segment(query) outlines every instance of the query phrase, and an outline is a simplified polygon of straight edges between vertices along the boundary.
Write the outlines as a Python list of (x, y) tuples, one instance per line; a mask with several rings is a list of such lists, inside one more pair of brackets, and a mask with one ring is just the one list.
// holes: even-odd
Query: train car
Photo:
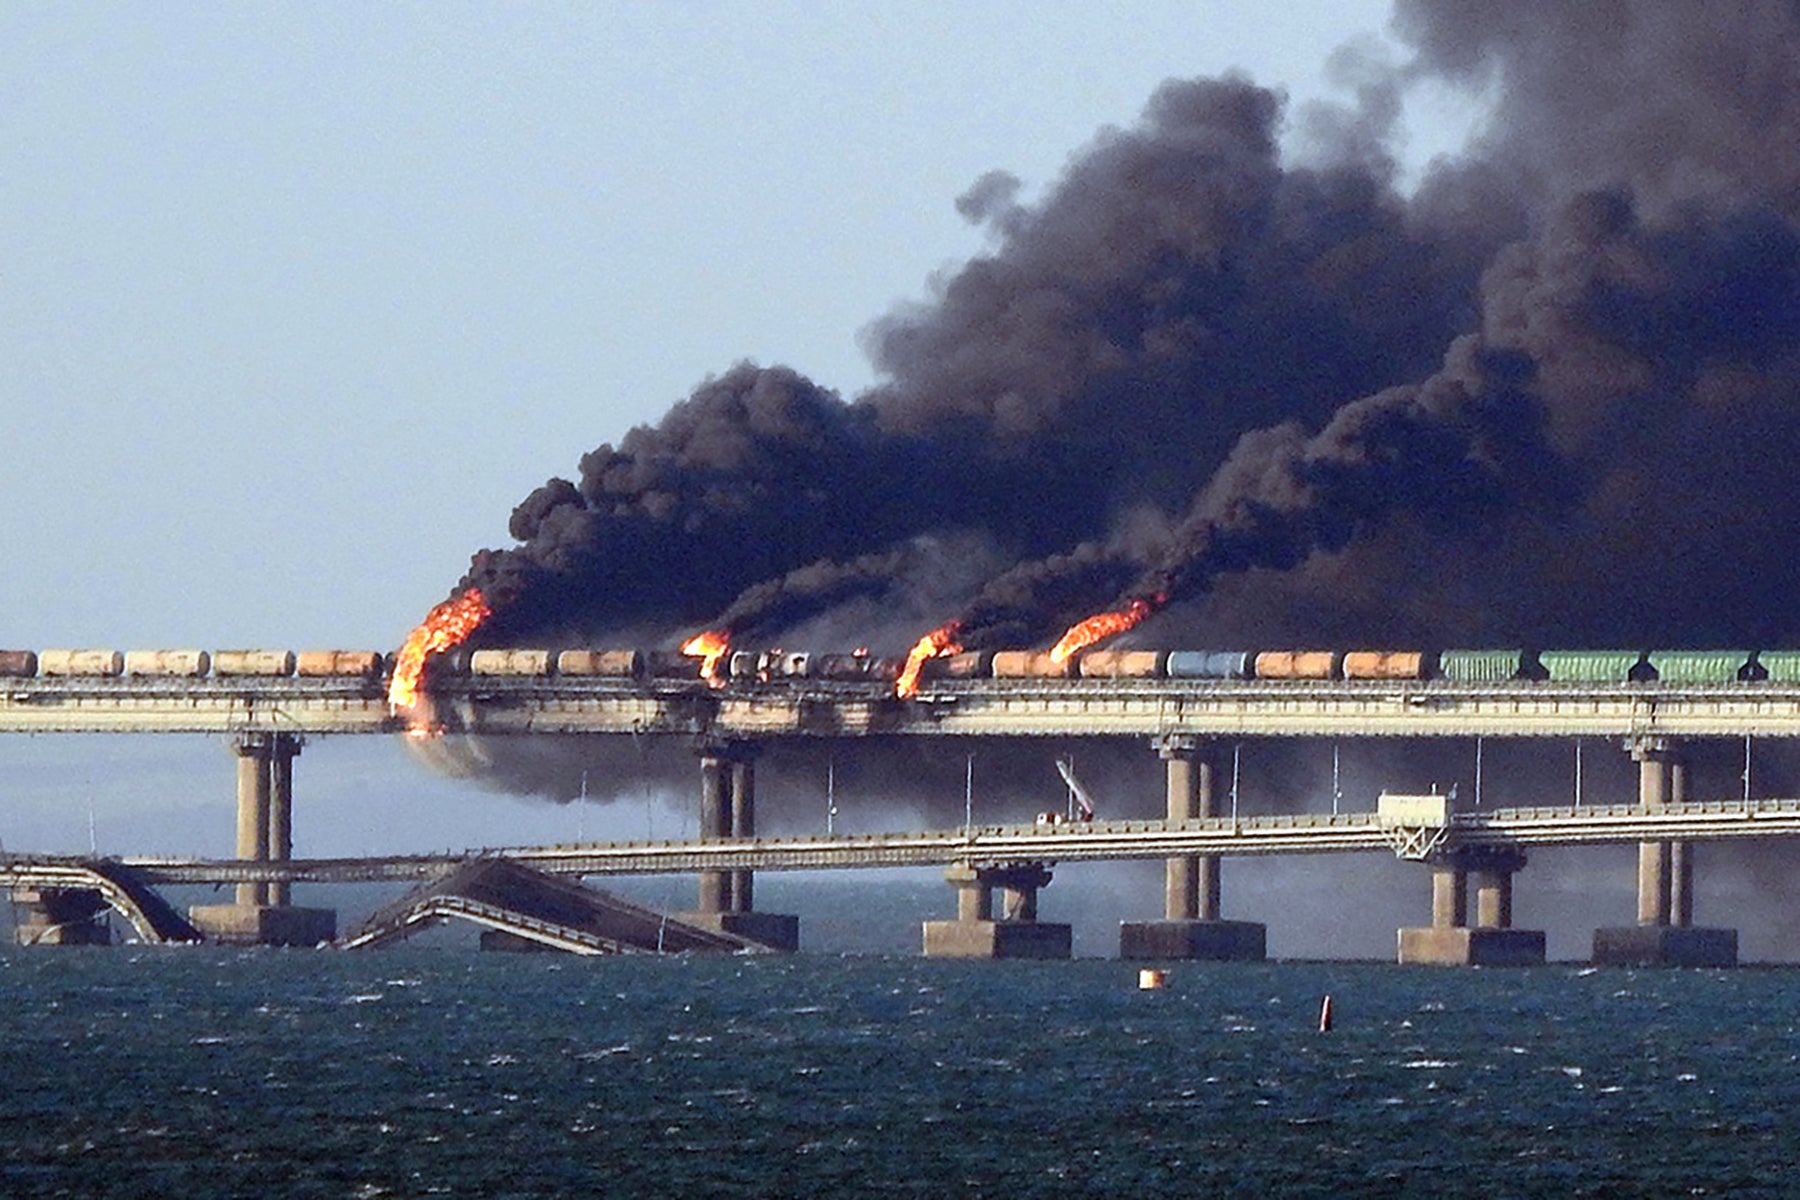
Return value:
[(1786, 650), (1758, 651), (1753, 657), (1753, 677), (1773, 683), (1788, 684), (1800, 683), (1800, 651)]
[(929, 659), (923, 664), (923, 677), (930, 679), (953, 679), (986, 678), (991, 675), (994, 651), (966, 651), (960, 653)]
[(1748, 651), (1654, 651), (1647, 655), (1645, 661), (1658, 679), (1666, 683), (1689, 684), (1729, 684), (1753, 677), (1752, 653)]
[(296, 655), (289, 650), (247, 649), (216, 650), (212, 654), (212, 669), (215, 676), (285, 676), (293, 674), (296, 664)]
[(806, 651), (792, 652), (776, 650), (768, 653), (763, 669), (770, 678), (806, 678), (811, 674), (814, 655)]
[(121, 651), (106, 649), (46, 649), (39, 653), (39, 671), (42, 676), (112, 677), (120, 675), (124, 668), (124, 656)]
[(1614, 650), (1547, 650), (1539, 652), (1536, 658), (1547, 680), (1554, 682), (1600, 683), (1623, 683), (1631, 681), (1646, 658), (1642, 652)]
[(991, 669), (993, 678), (1065, 678), (1073, 676), (1076, 664), (1073, 659), (1056, 662), (1047, 651), (1001, 651), (994, 654)]
[(811, 665), (813, 678), (838, 681), (861, 681), (869, 678), (869, 667), (873, 660), (868, 655), (839, 653), (814, 656)]
[(637, 650), (570, 649), (562, 651), (556, 658), (556, 671), (559, 675), (605, 677), (640, 677), (644, 672), (644, 656)]
[(1169, 652), (1146, 650), (1091, 650), (1079, 657), (1078, 674), (1084, 678), (1158, 678), (1164, 674)]
[(1253, 677), (1255, 656), (1254, 652), (1211, 650), (1171, 651), (1166, 658), (1165, 669), (1167, 677), (1189, 679), (1247, 679)]
[(1440, 678), (1452, 682), (1474, 684), (1492, 684), (1520, 678), (1525, 673), (1526, 655), (1522, 649), (1508, 650), (1445, 650), (1438, 657), (1437, 671)]
[(903, 657), (872, 657), (867, 659), (866, 678), (871, 681), (889, 683), (896, 681), (904, 670), (907, 660)]
[(1254, 661), (1255, 678), (1274, 680), (1328, 679), (1340, 677), (1341, 657), (1337, 652), (1325, 650), (1298, 650), (1294, 651), (1262, 651), (1257, 654)]
[(0, 677), (21, 678), (35, 677), (38, 672), (38, 656), (34, 651), (24, 650), (0, 650)]
[(206, 650), (173, 649), (169, 650), (133, 650), (125, 652), (123, 659), (123, 674), (130, 676), (169, 677), (201, 677), (210, 673), (211, 657)]
[(672, 651), (652, 651), (644, 656), (644, 669), (647, 676), (654, 678), (683, 679), (699, 679), (702, 662), (698, 657)]
[(551, 674), (555, 654), (547, 649), (499, 649), (487, 648), (473, 651), (468, 658), (468, 670), (471, 675), (515, 677), (544, 677)]
[(379, 652), (364, 650), (312, 650), (299, 652), (295, 656), (295, 675), (305, 677), (357, 677), (374, 678), (382, 675), (387, 664), (384, 655)]
[(1343, 679), (1386, 680), (1421, 680), (1431, 678), (1435, 672), (1436, 655), (1420, 651), (1350, 651), (1343, 655), (1341, 667)]

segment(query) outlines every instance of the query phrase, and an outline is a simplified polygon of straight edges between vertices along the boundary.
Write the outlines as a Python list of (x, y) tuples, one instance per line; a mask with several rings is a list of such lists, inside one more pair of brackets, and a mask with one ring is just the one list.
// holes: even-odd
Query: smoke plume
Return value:
[[(1333, 65), (1353, 99), (1291, 113), (1281, 93), (1238, 76), (1165, 82), (1133, 123), (1100, 131), (1035, 198), (1005, 170), (986, 174), (953, 202), (987, 237), (986, 251), (934, 282), (929, 297), (874, 320), (863, 335), (880, 383), (848, 399), (784, 366), (732, 365), (659, 420), (586, 454), (573, 478), (549, 480), (512, 513), (512, 546), (477, 553), (463, 585), (479, 585), (498, 612), (476, 637), (497, 643), (672, 644), (700, 627), (729, 626), (742, 644), (900, 653), (931, 625), (960, 616), (970, 645), (1042, 645), (1073, 620), (1139, 596), (1168, 602), (1127, 638), (1159, 646), (1800, 646), (1800, 460), (1786, 449), (1800, 443), (1800, 18), (1791, 4), (1529, 0), (1493, 5), (1398, 0), (1390, 29), (1404, 49), (1392, 60), (1351, 48)], [(1489, 115), (1468, 146), (1408, 185), (1396, 163), (1408, 99), (1430, 84), (1485, 97)], [(960, 817), (962, 751), (871, 746), (866, 782), (897, 802)], [(497, 746), (490, 778), (567, 798), (577, 772)], [(767, 775), (817, 805), (825, 752), (777, 747)], [(621, 793), (664, 768), (586, 747), (595, 795)], [(1041, 746), (1016, 763), (992, 747), (1024, 806), (1058, 794)], [(1087, 751), (1096, 773), (1154, 797), (1153, 770)], [(1561, 751), (1516, 777), (1562, 790)], [(687, 791), (692, 762), (673, 755), (666, 778)], [(1262, 791), (1258, 807), (1316, 801)], [(1787, 785), (1779, 755), (1758, 789)]]

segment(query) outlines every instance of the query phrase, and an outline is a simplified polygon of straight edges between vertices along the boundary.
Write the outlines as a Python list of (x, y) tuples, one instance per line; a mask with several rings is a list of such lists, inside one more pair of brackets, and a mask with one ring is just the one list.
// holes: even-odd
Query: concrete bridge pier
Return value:
[[(1256, 923), (1221, 919), (1220, 857), (1209, 855), (1175, 857), (1165, 861), (1165, 917), (1159, 921), (1120, 923), (1120, 958), (1128, 959), (1263, 960), (1266, 956), (1266, 926)], [(1156, 740), (1156, 747), (1165, 764), (1167, 821), (1176, 822), (1217, 816), (1213, 765), (1200, 738), (1189, 735), (1169, 735)]]
[[(1724, 967), (1737, 965), (1737, 930), (1694, 927), (1693, 923), (1694, 870), (1692, 845), (1679, 842), (1641, 842), (1638, 857), (1638, 923), (1634, 926), (1600, 928), (1595, 931), (1592, 961), (1599, 965)], [(1625, 747), (1639, 767), (1639, 806), (1650, 811), (1686, 802), (1686, 766), (1676, 740), (1662, 737), (1638, 737), (1627, 740)]]
[[(304, 739), (289, 733), (247, 733), (239, 736), (232, 747), (237, 756), (237, 858), (249, 863), (285, 862), (292, 859), (293, 759), (300, 754)], [(312, 946), (335, 938), (336, 911), (291, 906), (291, 885), (284, 881), (245, 881), (236, 885), (234, 904), (192, 906), (189, 915), (191, 923), (211, 940), (235, 944), (290, 945)]]
[[(1508, 847), (1463, 847), (1432, 862), (1432, 924), (1427, 927), (1402, 928), (1398, 932), (1398, 963), (1405, 964), (1505, 966), (1543, 964), (1546, 956), (1544, 932), (1512, 928), (1512, 891), (1514, 874), (1527, 863), (1523, 851)], [(1468, 924), (1470, 881), (1475, 887), (1475, 925)]]
[(108, 945), (111, 940), (110, 924), (107, 918), (108, 902), (96, 888), (25, 888), (12, 889), (16, 945), (24, 946)]
[[(755, 838), (755, 763), (761, 748), (750, 741), (703, 745), (699, 751), (701, 771), (700, 837), (704, 841)], [(698, 908), (683, 918), (700, 927), (747, 938), (786, 952), (798, 949), (798, 916), (756, 912), (753, 905), (754, 872), (745, 868), (727, 871), (706, 871), (699, 873)]]
[[(1051, 881), (1051, 872), (1040, 862), (987, 867), (959, 864), (947, 869), (946, 878), (957, 890), (957, 917), (953, 920), (928, 920), (923, 923), (923, 954), (933, 958), (1007, 958), (1068, 959), (1071, 953), (1071, 926), (1037, 921), (1037, 892)], [(1003, 899), (999, 917), (995, 915), (993, 889), (1002, 888)]]

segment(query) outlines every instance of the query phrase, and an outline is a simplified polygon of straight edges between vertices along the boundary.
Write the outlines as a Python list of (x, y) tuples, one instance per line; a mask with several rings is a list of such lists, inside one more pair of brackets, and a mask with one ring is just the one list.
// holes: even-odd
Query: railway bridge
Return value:
[[(789, 678), (721, 689), (687, 679), (460, 677), (433, 681), (426, 698), (433, 730), (493, 737), (598, 734), (685, 739), (698, 754), (701, 842), (632, 848), (630, 859), (699, 874), (696, 919), (724, 934), (789, 945), (797, 935), (790, 919), (754, 909), (754, 871), (788, 869), (784, 855), (813, 855), (807, 866), (858, 866), (855, 848), (785, 847), (755, 837), (755, 764), (761, 747), (790, 739), (1108, 737), (1138, 739), (1165, 761), (1166, 817), (1133, 832), (1111, 822), (1016, 835), (1003, 856), (945, 835), (922, 862), (942, 862), (959, 895), (958, 920), (927, 925), (927, 953), (994, 956), (1067, 953), (1067, 930), (1035, 921), (1036, 892), (1048, 878), (1045, 864), (1097, 857), (1162, 857), (1166, 863), (1163, 918), (1124, 926), (1120, 953), (1135, 957), (1261, 957), (1263, 926), (1220, 918), (1220, 860), (1239, 853), (1319, 852), (1295, 834), (1278, 850), (1246, 850), (1281, 840), (1256, 822), (1288, 820), (1338, 849), (1386, 847), (1397, 829), (1422, 830), (1419, 856), (1433, 870), (1433, 925), (1399, 940), (1402, 961), (1501, 962), (1542, 960), (1542, 934), (1511, 929), (1511, 883), (1530, 845), (1628, 840), (1639, 843), (1638, 925), (1595, 933), (1597, 961), (1712, 962), (1735, 960), (1735, 933), (1693, 927), (1691, 842), (1730, 836), (1787, 836), (1780, 800), (1755, 809), (1689, 805), (1683, 744), (1699, 738), (1800, 737), (1800, 683), (1774, 681), (1724, 683), (1389, 680), (929, 679), (914, 699), (898, 700), (884, 684)], [(309, 737), (407, 733), (408, 723), (389, 712), (380, 676), (337, 678), (46, 677), (0, 680), (0, 733), (113, 732), (229, 735), (238, 749), (238, 857), (230, 865), (126, 863), (134, 871), (235, 871), (236, 902), (191, 914), (209, 936), (248, 941), (325, 941), (330, 915), (288, 904), (287, 885), (325, 867), (292, 857), (293, 761)], [(1495, 814), (1417, 812), (1403, 822), (1398, 812), (1322, 818), (1246, 818), (1219, 832), (1217, 748), (1239, 738), (1610, 738), (1638, 764), (1637, 804), (1539, 812), (1542, 834), (1499, 836), (1483, 823)], [(589, 847), (582, 871), (543, 847), (517, 856), (555, 874), (601, 874), (624, 869)], [(893, 835), (880, 852), (895, 855), (912, 835)]]

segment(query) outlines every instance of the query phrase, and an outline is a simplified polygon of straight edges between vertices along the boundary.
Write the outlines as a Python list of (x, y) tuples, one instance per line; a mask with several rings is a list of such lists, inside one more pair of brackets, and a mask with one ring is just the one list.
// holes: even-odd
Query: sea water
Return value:
[[(117, 947), (0, 954), (0, 1195), (186, 1197), (692, 1195), (1062, 1196), (1066, 1195), (1775, 1196), (1800, 1192), (1800, 975), (1790, 968), (1699, 971), (1430, 969), (1359, 963), (1169, 964), (1165, 989), (1139, 991), (1136, 964), (1094, 959), (1051, 963), (926, 961), (911, 957), (579, 958), (414, 948), (364, 953)], [(1317, 1028), (1324, 995), (1333, 996), (1334, 1030)]]

